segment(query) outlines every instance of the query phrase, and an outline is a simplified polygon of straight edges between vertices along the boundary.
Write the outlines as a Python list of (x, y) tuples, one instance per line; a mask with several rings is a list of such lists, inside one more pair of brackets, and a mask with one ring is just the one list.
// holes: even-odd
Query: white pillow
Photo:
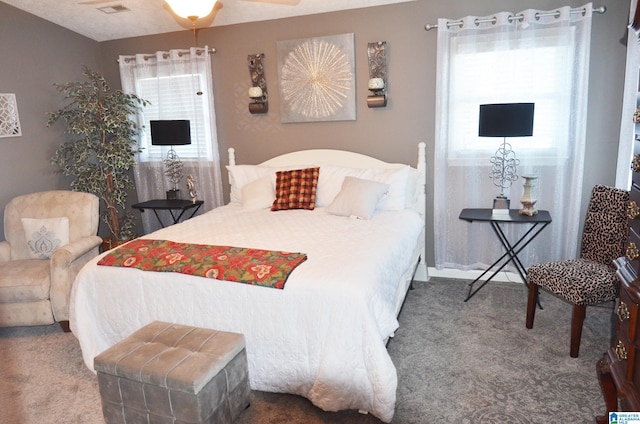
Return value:
[(345, 176), (341, 189), (331, 204), (327, 207), (327, 211), (332, 214), (336, 215), (352, 217), (363, 219), (370, 219), (373, 215), (379, 202), (386, 195), (390, 185), (374, 181), (349, 176)]
[(229, 173), (229, 182), (231, 186), (230, 195), (230, 202), (242, 202), (242, 190), (245, 185), (266, 176), (273, 174), (274, 185), (275, 187), (275, 172), (274, 168), (256, 165), (232, 165), (234, 166), (227, 165), (226, 167)]
[(378, 210), (402, 210), (406, 208), (407, 200), (407, 189), (410, 182), (409, 173), (410, 167), (407, 165), (397, 168), (383, 169), (379, 168), (373, 169), (366, 169), (359, 177), (384, 183), (389, 185), (389, 189), (388, 193), (378, 206)]
[(67, 216), (57, 218), (40, 219), (26, 218), (22, 218), (23, 232), (24, 230), (30, 257), (37, 259), (46, 259), (51, 257), (55, 250), (69, 243), (69, 224)]
[(316, 207), (325, 207), (332, 203), (332, 202), (341, 189), (346, 176), (360, 177), (364, 171), (364, 169), (321, 164), (320, 169), (316, 194)]
[(242, 190), (244, 186), (265, 176), (270, 176), (274, 188), (275, 188), (276, 178), (276, 172), (278, 171), (289, 170), (312, 167), (313, 166), (299, 165), (295, 165), (275, 167), (260, 165), (227, 165), (226, 167), (229, 173), (229, 182), (231, 187), (230, 194), (230, 202), (242, 202)]
[(261, 209), (270, 208), (274, 201), (276, 196), (274, 183), (273, 182), (271, 176), (266, 176), (244, 185), (241, 191), (241, 197), (242, 207), (246, 209)]

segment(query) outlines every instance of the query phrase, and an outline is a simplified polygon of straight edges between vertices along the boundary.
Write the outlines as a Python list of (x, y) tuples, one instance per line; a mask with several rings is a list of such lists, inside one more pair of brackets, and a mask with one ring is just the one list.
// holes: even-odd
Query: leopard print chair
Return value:
[(532, 329), (540, 287), (574, 305), (573, 306), (571, 329), (570, 356), (578, 358), (583, 324), (586, 313), (586, 306), (612, 301), (617, 297), (619, 287), (612, 261), (625, 254), (625, 247), (628, 235), (627, 210), (629, 191), (598, 185), (593, 188), (585, 220), (579, 259), (535, 264), (529, 267), (527, 274), (529, 288), (526, 321), (526, 327)]

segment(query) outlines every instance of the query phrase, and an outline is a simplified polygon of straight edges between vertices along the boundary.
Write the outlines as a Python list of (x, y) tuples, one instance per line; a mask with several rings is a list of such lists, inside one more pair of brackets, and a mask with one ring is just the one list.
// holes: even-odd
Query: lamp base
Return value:
[(169, 200), (175, 200), (179, 199), (179, 194), (180, 190), (178, 189), (172, 189), (166, 191), (166, 199)]
[(499, 196), (493, 200), (493, 208), (492, 213), (495, 214), (508, 215), (509, 213), (510, 200), (508, 198)]

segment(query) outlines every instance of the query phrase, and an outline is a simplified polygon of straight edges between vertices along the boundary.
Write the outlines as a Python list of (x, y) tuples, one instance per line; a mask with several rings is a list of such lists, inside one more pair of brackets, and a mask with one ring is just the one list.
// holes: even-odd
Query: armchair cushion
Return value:
[(0, 297), (3, 303), (13, 303), (30, 302), (44, 300), (48, 300), (50, 291), (49, 264), (49, 260), (27, 259), (25, 260), (13, 261), (4, 263), (0, 263)]
[(48, 259), (60, 247), (69, 243), (69, 222), (67, 217), (60, 217), (56, 218), (37, 219), (31, 218), (22, 218), (21, 220), (27, 243), (29, 250), (30, 257), (34, 259)]

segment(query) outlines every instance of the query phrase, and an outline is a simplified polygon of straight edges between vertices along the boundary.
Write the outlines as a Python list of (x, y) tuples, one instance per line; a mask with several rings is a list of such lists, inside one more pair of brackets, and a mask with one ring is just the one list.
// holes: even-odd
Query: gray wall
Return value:
[(54, 151), (65, 139), (62, 125), (46, 127), (47, 113), (64, 105), (64, 100), (52, 84), (77, 80), (81, 77), (82, 66), (86, 64), (94, 69), (100, 69), (99, 47), (98, 43), (0, 2), (0, 93), (15, 93), (17, 102), (22, 133), (21, 137), (0, 138), (0, 220), (4, 217), (4, 207), (9, 200), (18, 195), (37, 191), (69, 188), (69, 180), (55, 174), (55, 170), (49, 163)]
[[(419, 0), (414, 2), (303, 17), (203, 29), (198, 33), (198, 45), (215, 47), (217, 52), (213, 57), (214, 90), (221, 159), (226, 162), (226, 148), (235, 147), (238, 163), (258, 163), (272, 156), (290, 151), (311, 148), (337, 148), (368, 154), (387, 161), (415, 163), (418, 142), (426, 141), (428, 158), (428, 191), (433, 187), (433, 153), (435, 122), (436, 30), (428, 32), (423, 29), (424, 23), (435, 23), (439, 17), (455, 19), (468, 15), (482, 16), (504, 10), (515, 12), (529, 8), (552, 9), (561, 5), (581, 6), (585, 0), (486, 0), (471, 2), (467, 0)], [(354, 32), (357, 82), (357, 121), (286, 124), (280, 124), (276, 41), (303, 38)], [(607, 14), (594, 14), (590, 79), (589, 121), (585, 169), (585, 197), (595, 183), (614, 184), (626, 48), (620, 41), (625, 37), (629, 0), (602, 0), (594, 6), (606, 5)], [(112, 86), (120, 86), (116, 58), (121, 54), (147, 53), (174, 48), (184, 48), (194, 44), (191, 31), (182, 30), (175, 33), (103, 42), (87, 55), (92, 58), (99, 52), (103, 73)], [(388, 41), (389, 102), (387, 108), (369, 109), (366, 105), (368, 71), (366, 50), (367, 42)], [(251, 115), (247, 109), (247, 90), (250, 84), (246, 55), (261, 52), (266, 54), (266, 75), (270, 98), (270, 111), (264, 115)], [(17, 192), (27, 192), (47, 183), (46, 179), (31, 185), (13, 184), (3, 179), (0, 183), (0, 199), (5, 201)], [(21, 156), (20, 163), (41, 173), (48, 169), (44, 152), (40, 161), (27, 155)], [(30, 30), (17, 27), (12, 39), (22, 46)], [(79, 68), (76, 63), (61, 63), (71, 74)], [(434, 238), (432, 220), (427, 218), (428, 239)], [(433, 264), (433, 245), (428, 243), (428, 263)], [(54, 93), (46, 92), (47, 99), (37, 100), (51, 104)], [(62, 40), (55, 50), (69, 50)], [(38, 98), (34, 90), (25, 94), (32, 100)], [(427, 209), (433, 206), (432, 196), (427, 194)], [(6, 48), (4, 35), (0, 40), (0, 49)], [(14, 86), (5, 86), (2, 90), (15, 91)], [(12, 143), (26, 143), (24, 136)], [(56, 66), (65, 59), (53, 59)], [(61, 79), (46, 76), (55, 82)], [(0, 2), (0, 16), (4, 6)], [(59, 76), (66, 81), (67, 74)]]

